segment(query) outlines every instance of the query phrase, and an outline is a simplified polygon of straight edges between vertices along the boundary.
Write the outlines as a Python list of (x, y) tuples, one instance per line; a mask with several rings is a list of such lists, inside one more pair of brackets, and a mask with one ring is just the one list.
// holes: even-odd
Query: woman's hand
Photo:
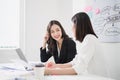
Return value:
[(48, 68), (55, 68), (55, 63), (53, 62), (49, 62), (45, 64), (45, 67)]
[(47, 42), (49, 38), (49, 33), (47, 31), (44, 37), (44, 43), (48, 43)]
[(43, 44), (42, 48), (43, 50), (46, 46), (46, 44), (49, 38), (49, 33), (47, 31), (46, 34), (45, 33)]

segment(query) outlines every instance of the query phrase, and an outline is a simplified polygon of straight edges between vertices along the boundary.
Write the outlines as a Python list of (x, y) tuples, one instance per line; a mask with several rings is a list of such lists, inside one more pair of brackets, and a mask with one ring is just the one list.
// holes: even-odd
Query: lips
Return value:
[(55, 38), (56, 39), (57, 39), (61, 36), (58, 35), (53, 37)]

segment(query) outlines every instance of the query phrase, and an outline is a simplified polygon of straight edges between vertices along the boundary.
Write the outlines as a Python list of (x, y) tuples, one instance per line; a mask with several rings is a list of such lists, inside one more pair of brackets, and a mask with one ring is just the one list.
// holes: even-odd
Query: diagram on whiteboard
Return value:
[(98, 27), (95, 27), (95, 30), (98, 35), (100, 34), (104, 34), (106, 36), (116, 36), (120, 35), (120, 27), (117, 25), (120, 25), (120, 3), (118, 4), (113, 5), (115, 6), (107, 6), (101, 10), (101, 13), (100, 11), (98, 18), (97, 16), (95, 20), (94, 18), (94, 25)]
[(88, 16), (89, 14), (91, 20), (92, 20), (93, 27), (95, 31), (95, 32), (98, 36), (99, 40), (103, 42), (120, 42), (120, 0), (114, 0), (116, 1), (110, 0), (94, 0), (88, 1), (90, 0), (86, 0), (82, 3), (89, 2), (83, 5), (85, 6), (81, 6), (81, 10), (82, 10), (87, 13), (88, 13)]
[(101, 10), (98, 15), (96, 15), (93, 21), (95, 31), (97, 35), (101, 37), (100, 39), (105, 42), (120, 42), (120, 3), (116, 3), (118, 4), (114, 4), (113, 6), (106, 6), (103, 8)]

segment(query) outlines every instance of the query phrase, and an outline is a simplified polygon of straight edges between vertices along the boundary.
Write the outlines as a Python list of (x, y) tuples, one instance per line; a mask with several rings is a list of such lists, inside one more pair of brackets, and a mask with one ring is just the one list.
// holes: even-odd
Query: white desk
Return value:
[[(0, 80), (35, 80), (34, 76), (34, 72), (32, 71), (18, 70), (4, 70), (0, 69)], [(44, 80), (115, 80), (113, 79), (107, 78), (99, 76), (93, 75), (89, 75), (91, 74), (87, 75), (50, 75), (52, 76), (48, 75), (50, 76), (46, 76), (45, 75)], [(20, 79), (14, 79), (16, 78), (22, 78)]]
[(58, 75), (54, 76), (47, 76), (46, 75), (45, 80), (115, 80), (113, 79), (107, 78), (99, 76), (93, 75), (61, 75), (63, 76), (60, 75), (56, 76)]
[[(80, 76), (76, 75), (53, 75), (49, 76), (45, 76), (45, 79), (43, 80), (115, 80), (113, 79), (107, 78), (99, 76), (93, 75), (78, 75)], [(20, 79), (14, 79), (17, 78), (22, 78), (20, 80), (35, 80), (33, 72), (29, 71), (31, 72), (25, 71), (1, 71), (0, 69), (0, 80), (18, 80)]]

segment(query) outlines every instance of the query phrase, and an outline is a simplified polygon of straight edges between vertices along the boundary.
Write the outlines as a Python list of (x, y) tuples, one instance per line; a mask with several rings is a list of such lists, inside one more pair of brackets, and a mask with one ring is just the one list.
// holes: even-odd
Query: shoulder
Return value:
[(75, 44), (75, 41), (71, 38), (68, 38), (64, 39), (64, 42), (69, 44), (67, 45), (71, 44)]
[(89, 34), (87, 35), (86, 35), (83, 41), (83, 43), (90, 43), (94, 42), (94, 44), (97, 40), (98, 42), (98, 39), (95, 35)]
[(89, 34), (85, 36), (84, 41), (89, 40), (97, 40), (97, 37), (95, 35)]
[(69, 42), (76, 42), (71, 38), (68, 38), (64, 39), (64, 41)]

